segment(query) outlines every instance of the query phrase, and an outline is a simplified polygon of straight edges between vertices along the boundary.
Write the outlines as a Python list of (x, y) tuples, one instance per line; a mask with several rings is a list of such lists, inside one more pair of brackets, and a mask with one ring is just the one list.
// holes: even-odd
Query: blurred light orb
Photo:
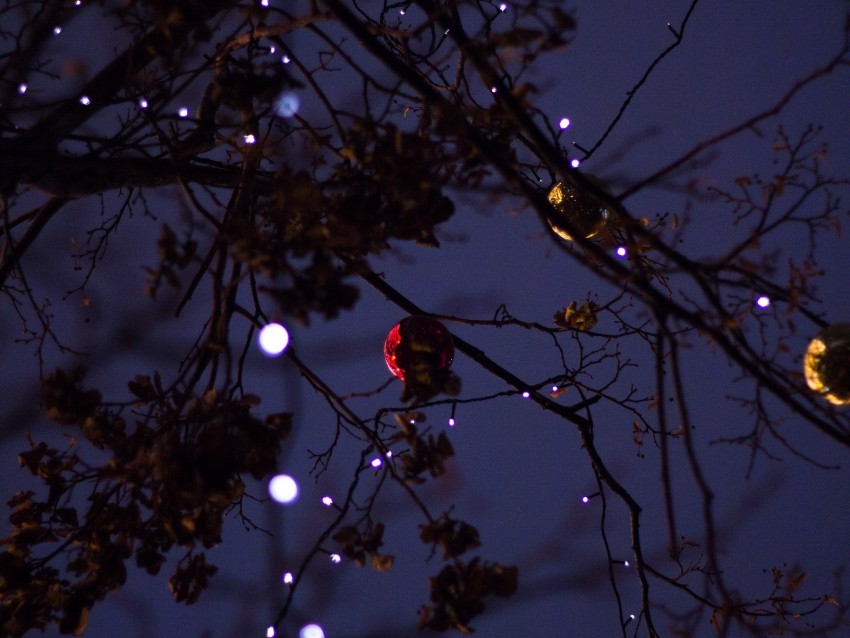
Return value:
[(285, 350), (289, 343), (290, 338), (288, 332), (285, 327), (277, 323), (270, 323), (262, 328), (258, 336), (259, 345), (262, 351), (268, 356), (273, 357), (278, 356)]
[[(300, 99), (295, 93), (289, 92), (283, 92), (277, 99), (275, 106), (275, 111), (277, 115), (283, 118), (288, 118), (292, 117), (297, 113), (300, 106)], [(288, 57), (284, 55), (285, 63), (287, 63)]]
[(850, 323), (842, 323), (829, 326), (820, 332), (809, 344), (804, 359), (804, 372), (807, 383), (811, 390), (823, 396), (826, 400), (835, 405), (850, 405)]
[(574, 160), (571, 160), (570, 164), (572, 167), (573, 168), (578, 168), (581, 162), (577, 159), (572, 159)]
[(273, 477), (270, 481), (268, 487), (271, 497), (277, 502), (283, 504), (292, 504), (297, 500), (299, 492), (298, 486), (296, 482), (290, 475), (280, 474)]
[(570, 126), (570, 122), (569, 118), (565, 117), (564, 117), (560, 120), (559, 125), (560, 129), (565, 129), (569, 127)]
[(438, 320), (422, 315), (413, 315), (402, 320), (391, 329), (386, 339), (384, 349), (386, 363), (391, 373), (402, 381), (412, 374), (425, 373), (432, 376), (447, 372), (452, 363), (454, 355), (454, 346), (451, 334), (447, 328)]
[(183, 118), (188, 117), (189, 111), (187, 107), (181, 107), (178, 111), (178, 113), (179, 117)]
[(82, 105), (87, 106), (91, 104), (91, 100), (87, 95), (86, 97), (85, 95), (80, 97), (79, 102)]
[(274, 638), (275, 634), (275, 630), (273, 626), (269, 626), (267, 629), (266, 634), (266, 638)]
[[(611, 214), (605, 204), (592, 194), (563, 182), (558, 182), (553, 186), (548, 195), (548, 200), (554, 210), (547, 221), (555, 234), (568, 241), (572, 241), (573, 237), (563, 224), (567, 222), (572, 226), (586, 239), (592, 239), (601, 234), (608, 226)], [(610, 189), (604, 181), (590, 174), (583, 174), (584, 178), (608, 194), (612, 194)]]
[(309, 624), (303, 627), (302, 627), (299, 633), (299, 638), (325, 638), (325, 634), (323, 630), (319, 625), (315, 624)]
[(626, 247), (624, 246), (619, 246), (616, 250), (616, 255), (621, 258), (625, 258), (628, 256), (628, 252)]
[(770, 306), (770, 299), (766, 295), (762, 295), (757, 298), (756, 303), (760, 308), (766, 308)]

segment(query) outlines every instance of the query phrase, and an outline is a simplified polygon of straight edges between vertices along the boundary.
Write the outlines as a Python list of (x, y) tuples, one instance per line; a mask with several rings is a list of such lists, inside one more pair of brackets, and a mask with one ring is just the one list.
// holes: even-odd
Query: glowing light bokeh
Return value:
[(138, 101), (138, 105), (140, 109), (147, 109), (149, 105), (148, 101), (144, 98), (140, 98)]
[(569, 127), (571, 122), (570, 122), (569, 118), (565, 117), (562, 117), (559, 123), (559, 127), (563, 130)]
[(390, 331), (385, 342), (384, 351), (386, 364), (391, 373), (402, 381), (409, 375), (419, 376), (426, 375), (432, 378), (448, 371), (454, 356), (454, 346), (451, 334), (445, 326), (437, 320), (423, 315), (416, 315), (405, 318), (395, 325)]
[(499, 10), (502, 12), (506, 12), (508, 8), (508, 5), (505, 3), (501, 3), (499, 6)]
[(323, 630), (319, 625), (315, 624), (309, 624), (303, 627), (302, 627), (299, 633), (299, 638), (325, 638), (325, 634)]
[(268, 487), (269, 493), (276, 502), (287, 505), (293, 503), (297, 500), (299, 493), (299, 489), (296, 481), (291, 476), (284, 474), (280, 474), (273, 477), (270, 481)]
[[(573, 237), (563, 224), (568, 223), (586, 239), (591, 239), (597, 237), (607, 228), (611, 215), (604, 203), (591, 193), (580, 189), (564, 182), (557, 182), (548, 193), (548, 200), (553, 210), (548, 219), (549, 225), (555, 234), (568, 241), (572, 241)], [(604, 181), (589, 174), (584, 174), (585, 179), (610, 195), (610, 189)]]
[(285, 572), (282, 576), (282, 582), (285, 584), (289, 585), (294, 583), (294, 577), (292, 573), (290, 572)]
[(342, 561), (342, 557), (339, 554), (333, 553), (330, 555), (330, 559), (334, 564), (338, 564)]
[(179, 117), (184, 118), (188, 116), (189, 112), (189, 111), (187, 107), (181, 107), (178, 111), (178, 113)]
[(274, 357), (278, 356), (285, 350), (289, 343), (289, 334), (285, 327), (277, 323), (270, 323), (262, 328), (258, 336), (258, 342), (261, 349), (267, 356)]
[(87, 106), (91, 104), (91, 99), (87, 96), (81, 96), (79, 100), (80, 104)]
[(850, 323), (843, 323), (829, 326), (820, 332), (809, 344), (804, 357), (804, 373), (807, 384), (811, 390), (821, 395), (829, 402), (835, 405), (850, 405)]
[(53, 31), (54, 35), (58, 35), (61, 34), (62, 30), (61, 26), (57, 26), (53, 28)]
[(18, 93), (22, 95), (26, 93), (28, 86), (26, 83), (21, 83), (18, 87)]
[(530, 392), (526, 391), (525, 390), (522, 394), (522, 397), (528, 399), (530, 396)]
[(379, 458), (374, 458), (371, 462), (371, 466), (374, 468), (380, 468), (382, 464), (382, 460)]
[(324, 496), (322, 499), (323, 506), (324, 505), (329, 507), (332, 506), (334, 502), (331, 496)]
[(770, 306), (771, 302), (768, 296), (762, 295), (757, 298), (756, 303), (760, 308), (766, 308)]
[(628, 252), (626, 247), (622, 246), (618, 246), (615, 252), (617, 256), (621, 258), (624, 258), (628, 256)]
[(581, 162), (577, 159), (572, 159), (574, 160), (571, 160), (570, 164), (572, 168), (578, 168)]
[[(300, 99), (295, 93), (289, 92), (283, 92), (277, 99), (275, 106), (275, 113), (282, 118), (290, 118), (297, 114), (300, 104)], [(286, 56), (284, 56), (284, 64), (290, 59)]]
[(247, 145), (251, 145), (256, 143), (256, 139), (255, 135), (251, 134), (246, 134), (248, 135), (244, 135), (243, 139), (245, 144)]
[(266, 638), (274, 638), (275, 634), (275, 630), (273, 626), (269, 626), (266, 631)]

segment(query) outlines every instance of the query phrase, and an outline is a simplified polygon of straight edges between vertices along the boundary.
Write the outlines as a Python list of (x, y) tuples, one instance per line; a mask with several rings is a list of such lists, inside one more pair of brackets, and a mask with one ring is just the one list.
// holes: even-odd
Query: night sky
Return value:
[[(448, 429), (456, 453), (447, 474), (418, 488), (434, 512), (448, 511), (479, 528), (482, 558), (520, 568), (520, 589), (510, 600), (492, 600), (472, 625), (481, 637), (595, 638), (621, 635), (600, 533), (601, 499), (580, 500), (598, 489), (576, 428), (515, 393), (487, 401), (457, 405), (449, 429), (450, 403), (426, 410), (435, 433)], [(701, 463), (716, 498), (719, 553), (727, 584), (749, 596), (770, 593), (770, 568), (799, 569), (809, 574), (799, 593), (817, 598), (833, 591), (835, 571), (850, 563), (850, 472), (848, 451), (773, 402), (781, 433), (800, 456), (772, 440), (751, 466), (750, 449), (716, 441), (749, 431), (753, 417), (731, 397), (752, 394), (752, 386), (703, 337), (686, 338), (684, 380)], [(697, 5), (680, 46), (658, 65), (603, 146), (581, 168), (608, 181), (615, 196), (707, 139), (773, 106), (800, 79), (832, 58), (841, 49), (847, 1), (715, 0)], [(345, 437), (319, 480), (311, 479), (311, 451), (327, 449), (334, 437), (335, 416), (285, 358), (265, 358), (256, 347), (248, 354), (246, 380), (268, 411), (291, 410), (296, 420), (279, 466), (301, 485), (294, 505), (247, 503), (249, 517), (273, 534), (245, 530), (235, 516), (228, 519), (224, 542), (209, 555), (221, 570), (196, 606), (171, 603), (165, 568), (157, 578), (132, 571), (126, 587), (94, 608), (86, 635), (134, 637), (185, 636), (214, 638), (264, 636), (286, 593), (281, 574), (295, 569), (333, 515), (321, 497), (343, 498), (363, 445)], [(437, 230), (440, 249), (399, 243), (369, 264), (428, 313), (489, 320), (502, 303), (517, 318), (549, 325), (554, 311), (589, 295), (603, 303), (614, 289), (563, 253), (536, 215), (488, 192), (454, 193), (457, 214)], [(100, 201), (92, 197), (76, 203), (42, 235), (25, 263), (40, 296), (52, 298), (63, 336), (88, 355), (89, 381), (123, 392), (123, 382), (139, 372), (175, 367), (174, 353), (188, 349), (204, 309), (200, 303), (177, 322), (168, 321), (167, 301), (156, 305), (143, 295), (144, 265), (154, 259), (159, 224), (139, 214), (122, 222), (87, 291), (90, 305), (81, 309), (79, 295), (62, 302), (63, 293), (78, 283), (69, 243), (100, 217)], [(590, 0), (564, 4), (578, 20), (575, 38), (567, 48), (540, 58), (524, 78), (540, 90), (534, 102), (553, 123), (570, 118), (560, 140), (576, 158), (570, 143), (594, 144), (653, 59), (673, 41), (666, 23), (680, 24), (691, 2), (682, 0), (630, 3)], [(844, 67), (803, 90), (779, 115), (709, 150), (698, 164), (623, 202), (636, 217), (677, 213), (684, 225), (679, 248), (695, 260), (721, 254), (746, 231), (723, 202), (710, 197), (710, 187), (733, 189), (736, 177), (774, 171), (772, 145), (780, 125), (795, 139), (811, 124), (824, 126), (816, 142), (829, 144), (823, 171), (846, 178), (850, 164), (850, 76)], [(374, 513), (386, 526), (384, 549), (397, 559), (387, 574), (319, 556), (299, 584), (293, 611), (276, 635), (296, 637), (302, 625), (318, 623), (328, 638), (415, 637), (417, 612), (428, 596), (427, 579), (443, 565), (418, 538), (421, 515), (396, 485), (387, 484)], [(358, 305), (339, 319), (289, 327), (295, 352), (340, 395), (372, 391), (389, 379), (382, 348), (387, 331), (406, 314), (362, 281)], [(601, 401), (593, 410), (597, 447), (611, 470), (643, 507), (644, 552), (652, 564), (665, 565), (667, 540), (657, 449), (648, 438), (636, 446), (629, 412)], [(6, 389), (0, 410), (4, 491), (7, 495), (29, 483), (14, 457), (25, 446), (24, 432), (57, 441), (57, 427), (38, 416), (35, 349), (15, 342), (21, 327), (8, 303), (0, 299), (0, 376)], [(560, 357), (549, 335), (514, 327), (473, 326), (446, 321), (451, 330), (521, 378), (535, 383), (559, 371)], [(847, 235), (821, 233), (817, 253), (826, 274), (818, 283), (819, 311), (828, 322), (850, 321)], [(56, 64), (84, 59), (92, 71), (117, 48), (94, 8), (66, 25), (56, 41)], [(700, 498), (680, 447), (672, 469), (680, 533), (697, 544), (704, 542)], [(646, 342), (624, 339), (621, 356), (631, 362), (616, 385), (646, 397), (654, 392), (654, 366)], [(459, 352), (452, 367), (464, 383), (460, 400), (511, 389)], [(609, 493), (605, 528), (613, 555), (631, 561), (626, 508)], [(766, 239), (764, 250), (782, 250), (781, 270), (805, 249), (805, 233), (790, 227)], [(401, 383), (394, 382), (377, 396), (350, 399), (350, 407), (367, 419), (383, 407), (400, 408)], [(615, 563), (614, 569), (625, 615), (640, 610), (640, 593), (635, 571)], [(185, 208), (172, 191), (151, 194), (151, 210), (177, 225)], [(801, 356), (816, 327), (807, 324), (789, 339)], [(762, 291), (752, 290), (752, 317), (785, 310), (779, 302), (763, 310), (754, 303)], [(682, 611), (684, 599), (670, 592), (654, 602)], [(707, 614), (699, 619), (694, 637), (714, 636)], [(375, 470), (360, 479), (364, 497), (381, 474)], [(565, 357), (577, 357), (575, 342), (562, 334)], [(70, 361), (52, 350), (45, 353), (50, 367)], [(664, 610), (654, 609), (655, 622), (667, 637)], [(340, 80), (340, 100), (359, 89)], [(569, 390), (558, 400), (570, 405), (581, 399)], [(598, 331), (615, 330), (609, 318), (601, 316)], [(254, 484), (252, 493), (265, 497), (265, 484)], [(847, 625), (826, 635), (850, 635)], [(679, 299), (693, 291), (674, 287)], [(292, 50), (305, 54), (294, 36)]]

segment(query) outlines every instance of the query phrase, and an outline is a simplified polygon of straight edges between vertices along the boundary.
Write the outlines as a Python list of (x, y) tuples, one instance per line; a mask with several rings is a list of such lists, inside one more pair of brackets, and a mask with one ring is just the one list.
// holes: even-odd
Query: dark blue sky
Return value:
[[(512, 600), (494, 602), (473, 624), (479, 637), (591, 638), (617, 635), (619, 621), (599, 532), (601, 502), (580, 503), (581, 496), (596, 491), (592, 470), (575, 428), (516, 395), (457, 407), (451, 438), (456, 452), (447, 475), (420, 488), (436, 513), (446, 509), (479, 527), (485, 559), (519, 565), (521, 589)], [(582, 168), (608, 180), (616, 194), (716, 134), (772, 106), (799, 79), (826, 62), (841, 48), (847, 1), (727, 0), (699, 4), (680, 47), (657, 67), (605, 144)], [(834, 568), (850, 562), (850, 476), (846, 450), (788, 413), (780, 430), (796, 449), (837, 470), (820, 470), (771, 442), (777, 460), (759, 456), (748, 477), (749, 450), (710, 442), (748, 430), (752, 417), (727, 396), (751, 391), (719, 352), (695, 336), (684, 354), (686, 388), (703, 466), (716, 498), (722, 566), (729, 585), (750, 595), (769, 594), (771, 567), (797, 565), (809, 574), (801, 595), (819, 597), (830, 591)], [(280, 574), (295, 568), (333, 514), (319, 502), (324, 494), (342, 498), (358, 459), (361, 443), (345, 440), (335, 452), (330, 470), (314, 483), (308, 450), (325, 449), (333, 439), (335, 416), (284, 359), (269, 360), (252, 351), (247, 375), (268, 410), (293, 409), (296, 425), (280, 467), (301, 482), (300, 500), (290, 507), (251, 504), (250, 516), (275, 534), (248, 533), (232, 518), (223, 543), (210, 557), (222, 569), (199, 604), (187, 608), (171, 603), (165, 578), (132, 574), (125, 588), (94, 609), (87, 635), (95, 637), (263, 636), (285, 593)], [(612, 288), (562, 253), (531, 211), (515, 212), (509, 200), (490, 201), (483, 193), (458, 194), (456, 216), (438, 231), (440, 249), (397, 244), (394, 251), (371, 262), (388, 282), (429, 312), (488, 320), (503, 302), (517, 318), (547, 324), (555, 310), (590, 293), (604, 304)], [(562, 139), (589, 146), (600, 136), (650, 62), (672, 41), (666, 23), (679, 24), (691, 2), (668, 0), (649, 3), (575, 2), (578, 31), (569, 48), (540, 59), (525, 79), (541, 89), (536, 104), (552, 121), (572, 120)], [(693, 201), (682, 186), (731, 188), (736, 176), (772, 170), (772, 142), (781, 123), (794, 138), (810, 123), (824, 125), (820, 140), (830, 144), (824, 172), (846, 177), (850, 159), (850, 82), (845, 68), (804, 89), (779, 116), (712, 149), (708, 161), (659, 188), (646, 188), (624, 203), (635, 216), (677, 213), (686, 223), (680, 248), (693, 259), (719, 254), (744, 232), (720, 200)], [(296, 598), (292, 621), (277, 634), (295, 637), (300, 624), (319, 622), (328, 638), (415, 635), (416, 610), (427, 601), (427, 578), (443, 566), (418, 539), (419, 514), (396, 486), (388, 485), (375, 512), (387, 525), (385, 550), (396, 555), (395, 567), (386, 575), (321, 559), (308, 570)], [(164, 364), (149, 352), (187, 348), (194, 336), (179, 329), (154, 325), (153, 306), (138, 293), (146, 276), (126, 255), (152, 254), (157, 229), (139, 215), (120, 228), (108, 255), (115, 265), (94, 280), (91, 293), (93, 323), (69, 322), (68, 334), (94, 352), (89, 362), (93, 382), (128, 377)], [(405, 314), (362, 283), (360, 304), (337, 320), (292, 329), (293, 348), (341, 395), (375, 389), (389, 377), (381, 353), (386, 332)], [(630, 413), (601, 403), (593, 412), (598, 449), (612, 471), (644, 507), (643, 537), (649, 561), (665, 565), (666, 535), (656, 447), (634, 445)], [(534, 382), (558, 372), (560, 359), (549, 336), (520, 329), (450, 325), (451, 329), (522, 378)], [(818, 239), (819, 259), (828, 272), (818, 286), (821, 310), (831, 322), (850, 321), (847, 238), (825, 234)], [(36, 248), (44, 264), (43, 290), (65, 291), (73, 279), (67, 238), (81, 232), (72, 220), (51, 229)], [(35, 367), (26, 349), (11, 343), (18, 327), (8, 306), (0, 306), (4, 355), (0, 372), (11, 393), (29, 396)], [(680, 532), (703, 543), (701, 503), (680, 448), (673, 467)], [(622, 341), (623, 355), (636, 363), (619, 383), (652, 395), (654, 374), (646, 343)], [(453, 368), (463, 381), (462, 399), (505, 390), (505, 385), (459, 353)], [(631, 560), (626, 509), (609, 497), (606, 530), (613, 554)], [(3, 490), (9, 493), (23, 480), (13, 457), (24, 446), (22, 435), (5, 435)], [(783, 250), (782, 267), (805, 251), (802, 235), (794, 229), (772, 236), (765, 247)], [(400, 385), (394, 384), (377, 397), (351, 400), (351, 407), (368, 419), (383, 405), (399, 406)], [(632, 570), (615, 565), (625, 614), (639, 611), (639, 587)], [(69, 59), (100, 43), (71, 22), (63, 34)], [(450, 407), (430, 408), (427, 419), (437, 432), (446, 428)], [(801, 354), (814, 328), (809, 324), (791, 340)], [(78, 204), (81, 219), (95, 219), (98, 211)], [(713, 636), (706, 616), (694, 636)], [(33, 426), (34, 435), (54, 435), (54, 426)], [(174, 200), (155, 200), (165, 218)], [(563, 336), (568, 364), (577, 349)], [(681, 609), (682, 600), (672, 595), (662, 603)], [(598, 330), (615, 329), (603, 315)], [(754, 312), (784, 312), (778, 304)], [(111, 352), (113, 335), (124, 345)], [(578, 401), (569, 391), (560, 401)]]

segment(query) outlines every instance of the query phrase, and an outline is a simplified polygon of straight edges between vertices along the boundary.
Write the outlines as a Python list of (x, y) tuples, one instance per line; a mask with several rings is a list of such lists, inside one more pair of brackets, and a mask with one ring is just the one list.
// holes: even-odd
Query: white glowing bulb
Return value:
[(453, 418), (449, 418), (448, 423), (448, 424), (450, 427), (454, 427), (456, 423), (455, 419)]
[(53, 31), (54, 35), (58, 35), (61, 34), (62, 30), (61, 26), (57, 26), (53, 28)]
[(270, 48), (270, 54), (274, 54), (276, 51), (276, 47), (272, 45)]
[(263, 327), (258, 336), (259, 345), (262, 351), (268, 356), (272, 357), (280, 355), (286, 348), (289, 343), (289, 334), (285, 327), (277, 323), (270, 323)]
[(187, 107), (181, 107), (178, 111), (178, 113), (179, 117), (184, 118), (188, 116), (189, 112)]
[(374, 458), (371, 462), (371, 466), (374, 468), (380, 468), (382, 464), (382, 460), (379, 458)]
[(75, 0), (75, 6), (81, 6), (81, 0)]
[(269, 492), (272, 498), (279, 503), (284, 504), (292, 504), (297, 500), (299, 492), (298, 486), (295, 480), (290, 476), (284, 474), (280, 474), (273, 477), (270, 481), (268, 486)]
[(21, 83), (18, 87), (18, 93), (22, 95), (26, 93), (28, 86), (26, 83)]
[(301, 628), (299, 634), (299, 638), (325, 638), (325, 634), (323, 630), (319, 625), (315, 624), (310, 624)]
[(91, 99), (87, 96), (81, 96), (79, 100), (80, 104), (87, 106), (91, 104)]
[(391, 458), (393, 453), (392, 452), (391, 450), (388, 450), (385, 455), (387, 458)]
[(558, 392), (559, 389), (557, 385), (553, 385), (551, 389), (553, 393), (554, 392)]
[(275, 106), (275, 111), (277, 115), (283, 118), (289, 118), (294, 116), (298, 111), (300, 104), (300, 99), (295, 93), (289, 92), (283, 92), (277, 99)]
[(567, 128), (570, 126), (570, 122), (569, 118), (564, 117), (559, 121), (559, 126), (562, 130)]
[(497, 92), (497, 88), (498, 87), (494, 86), (492, 87), (491, 88), (491, 92), (495, 94)]
[(328, 496), (324, 496), (321, 500), (321, 501), (324, 505), (329, 507), (329, 506), (333, 505), (333, 501), (332, 497)]
[(260, 4), (264, 7), (268, 7), (269, 5), (269, 0), (261, 0)]
[(284, 55), (283, 57), (282, 55), (281, 62), (284, 64), (288, 64), (292, 61), (291, 60), (288, 55)]
[(625, 568), (629, 568), (630, 566), (630, 564), (628, 560), (624, 561), (624, 566)]
[(148, 108), (149, 104), (147, 100), (144, 98), (140, 98), (138, 101), (138, 105), (140, 109), (144, 109)]
[(283, 583), (288, 585), (293, 583), (294, 581), (294, 577), (292, 573), (290, 572), (285, 572), (282, 576), (282, 581)]
[(507, 11), (508, 7), (509, 6), (505, 3), (501, 3), (499, 7), (499, 9), (502, 13), (503, 12)]
[(274, 638), (275, 634), (275, 630), (273, 626), (269, 626), (266, 631), (266, 638)]
[(574, 160), (571, 160), (570, 165), (574, 168), (578, 168), (578, 167), (580, 164), (580, 160), (576, 159), (572, 159)]
[(256, 143), (256, 137), (252, 134), (248, 134), (244, 136), (244, 143), (248, 145), (251, 145)]
[(334, 553), (330, 555), (330, 559), (332, 563), (338, 564), (341, 562), (342, 558), (339, 554)]
[(759, 307), (764, 308), (769, 307), (771, 302), (769, 298), (764, 295), (762, 295), (757, 298), (756, 303)]
[(619, 246), (616, 250), (616, 255), (621, 258), (625, 258), (626, 257), (628, 253), (627, 248), (623, 246)]
[(589, 498), (588, 496), (583, 496), (581, 499), (582, 503), (588, 503), (590, 499)]
[(444, 32), (444, 35), (448, 35), (448, 34), (450, 31), (450, 29), (446, 29)]
[(522, 397), (527, 399), (528, 398), (530, 397), (530, 393), (528, 391), (524, 391), (522, 394)]

